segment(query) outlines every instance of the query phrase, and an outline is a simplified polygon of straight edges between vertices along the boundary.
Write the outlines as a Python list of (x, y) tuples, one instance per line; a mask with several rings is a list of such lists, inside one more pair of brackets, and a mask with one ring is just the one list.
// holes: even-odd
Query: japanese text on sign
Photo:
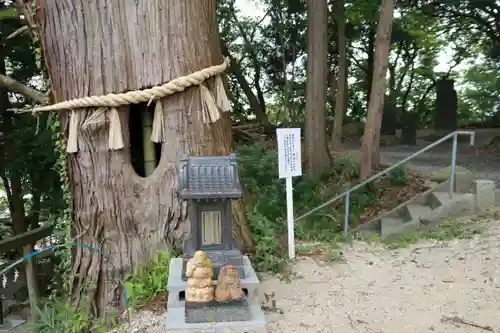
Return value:
[(279, 178), (293, 177), (302, 175), (301, 160), (301, 128), (287, 128), (281, 129), (277, 129), (278, 154), (279, 172)]

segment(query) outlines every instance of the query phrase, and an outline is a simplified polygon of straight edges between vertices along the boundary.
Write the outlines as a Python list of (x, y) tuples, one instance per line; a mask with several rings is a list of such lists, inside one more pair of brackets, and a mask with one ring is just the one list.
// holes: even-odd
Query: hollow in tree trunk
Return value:
[[(185, 236), (187, 219), (186, 204), (179, 199), (177, 165), (181, 155), (226, 155), (232, 152), (229, 114), (213, 124), (205, 125), (200, 114), (199, 88), (194, 87), (158, 101), (163, 107), (165, 139), (161, 148), (161, 157), (157, 168), (146, 178), (138, 177), (131, 164), (128, 118), (129, 106), (119, 110), (125, 148), (117, 151), (108, 151), (108, 134), (109, 122), (105, 113), (89, 121), (95, 109), (80, 110), (78, 152), (68, 156), (74, 203), (74, 231), (78, 242), (99, 248), (104, 241), (110, 254), (107, 264), (101, 254), (77, 248), (74, 259), (74, 295), (77, 302), (84, 287), (97, 286), (90, 291), (90, 299), (95, 315), (101, 316), (111, 309), (117, 309), (123, 301), (119, 279), (116, 273), (135, 268), (135, 264), (144, 263), (159, 251), (174, 246), (180, 246)], [(37, 17), (41, 32), (43, 49), (55, 100), (60, 101), (87, 96), (122, 92), (150, 87), (222, 62), (216, 18), (216, 0), (99, 1), (69, 0), (49, 0), (41, 2)], [(253, 246), (241, 203), (237, 202), (233, 221), (238, 243), (249, 247)], [(67, 112), (61, 115), (62, 124), (67, 125)]]

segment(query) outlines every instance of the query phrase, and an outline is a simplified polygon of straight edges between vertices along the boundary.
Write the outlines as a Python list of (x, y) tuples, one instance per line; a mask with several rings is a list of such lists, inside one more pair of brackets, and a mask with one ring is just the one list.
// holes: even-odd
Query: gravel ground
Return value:
[(388, 333), (405, 332), (480, 332), (484, 330), (468, 325), (449, 322), (446, 318), (455, 316), (477, 324), (500, 329), (500, 283), (496, 280), (500, 274), (500, 263), (497, 259), (500, 254), (500, 229), (496, 222), (491, 222), (489, 236), (484, 235), (472, 240), (457, 240), (447, 243), (421, 243), (408, 249), (393, 251), (358, 243), (344, 253), (346, 263), (330, 265), (318, 263), (310, 259), (301, 259), (293, 269), (299, 277), (286, 286), (273, 278), (264, 282), (264, 289), (276, 291), (277, 306), (283, 310), (284, 315), (270, 314), (270, 332), (333, 332), (337, 333), (366, 332)]
[[(344, 249), (344, 262), (330, 264), (303, 257), (298, 259), (293, 268), (293, 277), (290, 283), (283, 282), (273, 277), (263, 276), (262, 290), (267, 293), (274, 292), (279, 312), (268, 312), (269, 333), (295, 332), (306, 333), (320, 332), (333, 333), (371, 332), (376, 333), (408, 332), (467, 333), (485, 332), (500, 329), (500, 283), (497, 279), (500, 275), (500, 224), (490, 220), (487, 232), (469, 240), (455, 240), (448, 242), (423, 242), (405, 249), (391, 251), (381, 247), (358, 242)], [(151, 313), (144, 313), (134, 316), (131, 326), (122, 327), (122, 333), (144, 332), (153, 333), (165, 332), (164, 315), (156, 316)], [(465, 320), (469, 324), (457, 323), (459, 319)], [(484, 326), (479, 328), (470, 325)]]

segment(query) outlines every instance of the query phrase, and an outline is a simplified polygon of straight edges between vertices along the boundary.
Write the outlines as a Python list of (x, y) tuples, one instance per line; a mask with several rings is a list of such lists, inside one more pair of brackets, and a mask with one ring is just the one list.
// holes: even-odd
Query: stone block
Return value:
[(475, 206), (476, 211), (483, 211), (492, 207), (495, 205), (495, 182), (491, 180), (475, 180), (474, 182)]
[(167, 324), (167, 333), (211, 333), (256, 332), (266, 332), (267, 323), (266, 322), (265, 316), (259, 304), (248, 304), (248, 316), (249, 320), (241, 321), (217, 321), (215, 317), (211, 321), (203, 323), (186, 323), (185, 307), (171, 308), (167, 310), (166, 318)]
[(500, 206), (500, 188), (496, 188), (494, 191), (495, 199), (495, 206)]
[(455, 177), (455, 189), (454, 189), (456, 193), (470, 193), (473, 182), (474, 181), (472, 173), (458, 171), (460, 172), (456, 172)]

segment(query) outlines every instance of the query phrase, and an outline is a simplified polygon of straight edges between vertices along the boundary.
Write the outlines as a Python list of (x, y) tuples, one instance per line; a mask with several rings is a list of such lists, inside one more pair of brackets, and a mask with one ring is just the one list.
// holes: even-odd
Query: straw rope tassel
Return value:
[(78, 134), (79, 116), (79, 112), (75, 111), (76, 110), (71, 110), (71, 114), (70, 118), (69, 129), (67, 147), (67, 152), (70, 153), (76, 153), (78, 150)]
[(109, 109), (109, 118), (110, 122), (109, 131), (108, 145), (109, 149), (114, 150), (119, 150), (124, 148), (123, 138), (122, 133), (120, 120), (119, 115), (117, 109), (113, 107), (113, 108)]
[(217, 121), (221, 117), (214, 97), (208, 88), (204, 84), (199, 84), (202, 106), (202, 114), (204, 123), (209, 123), (209, 122), (213, 123)]
[(163, 110), (161, 100), (157, 100), (156, 103), (154, 113), (152, 128), (150, 140), (154, 142), (158, 143), (163, 141), (163, 125), (164, 127)]
[(215, 78), (215, 82), (216, 94), (217, 104), (219, 107), (223, 112), (232, 111), (232, 108), (229, 100), (227, 94), (221, 75), (217, 75)]

